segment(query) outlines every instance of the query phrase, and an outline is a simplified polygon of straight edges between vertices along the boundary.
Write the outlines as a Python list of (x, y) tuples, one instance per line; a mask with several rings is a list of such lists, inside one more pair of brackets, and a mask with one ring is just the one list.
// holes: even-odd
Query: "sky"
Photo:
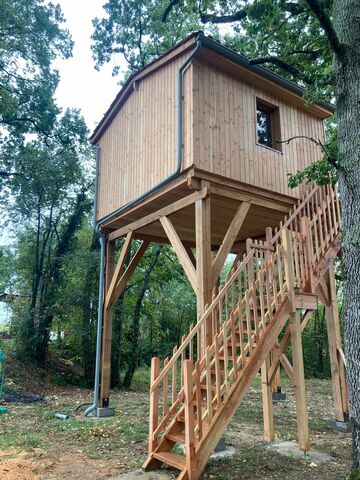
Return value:
[(73, 51), (73, 57), (67, 60), (56, 60), (53, 64), (60, 74), (60, 82), (56, 94), (58, 105), (64, 108), (69, 107), (80, 108), (90, 130), (94, 129), (111, 103), (120, 88), (118, 84), (119, 78), (113, 78), (111, 72), (114, 64), (108, 64), (102, 67), (99, 72), (94, 69), (95, 63), (92, 58), (91, 45), (91, 35), (94, 29), (91, 22), (94, 17), (103, 17), (105, 13), (102, 7), (106, 0), (57, 0), (52, 3), (59, 3), (66, 21), (64, 25), (70, 32), (75, 43)]

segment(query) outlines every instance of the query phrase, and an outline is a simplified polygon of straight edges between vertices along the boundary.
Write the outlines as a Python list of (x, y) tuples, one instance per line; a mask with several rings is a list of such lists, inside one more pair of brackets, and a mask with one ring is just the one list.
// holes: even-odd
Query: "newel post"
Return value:
[(150, 394), (150, 410), (149, 433), (149, 454), (150, 456), (156, 446), (156, 438), (154, 438), (154, 432), (158, 426), (159, 420), (159, 385), (153, 391), (152, 387), (155, 381), (158, 377), (160, 372), (160, 359), (157, 357), (153, 357), (151, 363), (151, 371)]
[(187, 475), (188, 480), (195, 480), (196, 476), (195, 451), (194, 410), (193, 380), (192, 373), (193, 375), (193, 362), (190, 360), (185, 360), (183, 364), (184, 378), (185, 407), (185, 438), (186, 460)]
[(310, 222), (309, 217), (305, 216), (301, 218), (300, 230), (305, 253), (306, 287), (306, 291), (310, 293), (314, 293), (315, 289), (313, 271), (313, 250), (311, 230)]
[(284, 262), (285, 276), (287, 291), (287, 295), (292, 307), (292, 311), (294, 312), (296, 311), (295, 302), (295, 281), (294, 268), (293, 257), (292, 244), (291, 233), (287, 228), (283, 228), (281, 234), (281, 239), (283, 248), (284, 258)]

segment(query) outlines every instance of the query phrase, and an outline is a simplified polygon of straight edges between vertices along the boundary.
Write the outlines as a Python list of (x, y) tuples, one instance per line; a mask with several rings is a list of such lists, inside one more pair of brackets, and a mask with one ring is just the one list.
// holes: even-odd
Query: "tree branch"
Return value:
[(295, 67), (276, 57), (270, 56), (266, 57), (261, 57), (257, 59), (249, 60), (249, 65), (259, 65), (267, 63), (271, 63), (281, 68), (292, 75), (298, 78), (301, 78), (305, 83), (309, 84), (313, 83), (311, 79), (305, 75), (304, 75)]
[(162, 18), (162, 22), (165, 22), (170, 13), (174, 6), (178, 4), (182, 0), (171, 0), (169, 4), (167, 6), (163, 13)]
[(210, 14), (200, 13), (200, 19), (203, 24), (210, 23), (216, 24), (229, 23), (240, 21), (247, 17), (248, 11), (247, 7), (233, 14), (217, 16), (213, 14)]
[(319, 2), (318, 0), (306, 0), (306, 2), (309, 6), (312, 11), (317, 18), (327, 37), (330, 46), (334, 53), (338, 55), (342, 55), (343, 48), (336, 34), (335, 30), (331, 21), (323, 6)]

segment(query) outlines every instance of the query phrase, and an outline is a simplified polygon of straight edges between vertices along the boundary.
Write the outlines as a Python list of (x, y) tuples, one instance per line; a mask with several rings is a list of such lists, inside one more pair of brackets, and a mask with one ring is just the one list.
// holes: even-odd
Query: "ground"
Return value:
[[(41, 383), (42, 392), (36, 380), (27, 382), (27, 390), (37, 387), (37, 391), (29, 392), (45, 394), (45, 402), (26, 405), (10, 404), (8, 413), (0, 415), (0, 480), (97, 480), (110, 478), (139, 467), (145, 459), (147, 451), (148, 410), (149, 400), (147, 390), (148, 373), (143, 371), (137, 376), (133, 392), (114, 392), (111, 396), (111, 404), (116, 410), (116, 417), (104, 420), (84, 418), (80, 411), (74, 412), (75, 407), (92, 400), (92, 392), (85, 389), (49, 386), (45, 381)], [(307, 380), (311, 447), (328, 453), (334, 458), (330, 463), (321, 465), (285, 457), (265, 448), (262, 438), (261, 379), (257, 378), (234, 417), (226, 434), (227, 443), (235, 448), (236, 454), (233, 458), (209, 463), (201, 479), (236, 480), (275, 479), (304, 480), (308, 478), (334, 480), (348, 479), (351, 466), (351, 438), (349, 434), (335, 433), (330, 430), (329, 422), (333, 414), (331, 383), (326, 380)], [(286, 383), (287, 400), (274, 405), (277, 441), (296, 439), (294, 392)], [(70, 420), (59, 420), (53, 415), (58, 412), (71, 414)], [(9, 381), (16, 389), (16, 381)]]

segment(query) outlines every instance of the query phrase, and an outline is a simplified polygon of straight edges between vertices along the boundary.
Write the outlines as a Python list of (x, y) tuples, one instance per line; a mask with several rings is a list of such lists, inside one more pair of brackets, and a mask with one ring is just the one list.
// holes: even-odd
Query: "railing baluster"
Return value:
[(196, 372), (195, 376), (196, 392), (196, 402), (197, 416), (198, 436), (198, 440), (200, 441), (202, 437), (203, 433), (202, 422), (202, 402), (201, 381), (201, 368), (200, 361), (199, 359), (196, 363), (196, 367), (195, 368)]
[(224, 323), (223, 328), (223, 343), (224, 361), (223, 359), (224, 367), (224, 376), (226, 388), (227, 391), (228, 389), (228, 380), (229, 382), (228, 375), (228, 351), (227, 347), (228, 343), (227, 334), (227, 323)]
[(211, 374), (211, 362), (210, 349), (208, 346), (206, 349), (206, 399), (207, 407), (208, 419), (208, 423), (210, 426), (212, 419), (213, 415), (212, 402), (212, 395)]
[[(159, 415), (159, 386), (150, 392), (150, 411), (149, 434), (149, 453), (150, 455), (156, 446), (156, 440), (153, 434), (156, 429), (158, 425)], [(157, 357), (153, 357), (151, 364), (151, 386), (159, 376), (160, 370), (160, 359)]]
[(214, 355), (215, 363), (215, 369), (216, 391), (216, 395), (218, 408), (220, 408), (221, 404), (221, 383), (222, 385), (221, 378), (220, 362), (219, 355), (219, 339), (218, 335), (215, 335), (214, 340), (214, 345), (215, 351)]
[[(177, 364), (176, 360), (173, 364), (172, 369), (172, 401), (174, 404), (177, 398)], [(173, 357), (176, 355), (177, 351), (177, 347), (174, 347), (173, 352)]]
[[(163, 416), (165, 416), (167, 414), (168, 410), (168, 375), (165, 375), (163, 383)], [(164, 366), (165, 368), (169, 361), (169, 358), (167, 357), (164, 362)]]

